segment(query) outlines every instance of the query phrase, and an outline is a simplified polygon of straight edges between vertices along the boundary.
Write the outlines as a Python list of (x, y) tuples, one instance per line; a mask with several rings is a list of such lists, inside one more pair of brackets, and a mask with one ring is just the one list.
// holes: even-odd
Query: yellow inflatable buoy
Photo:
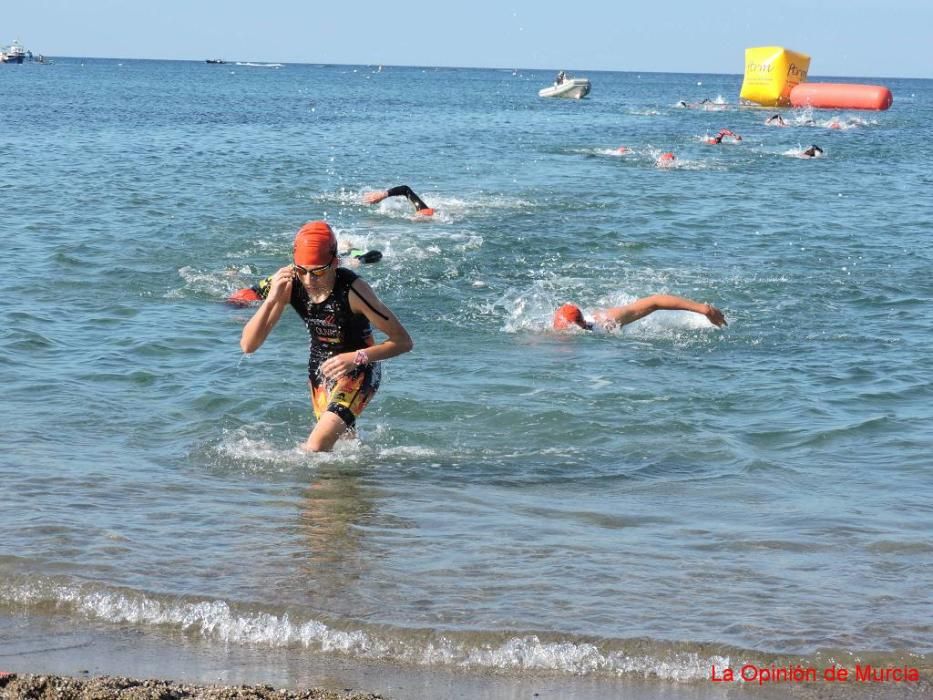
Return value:
[(810, 62), (810, 56), (781, 47), (748, 47), (745, 52), (745, 73), (740, 95), (742, 101), (765, 106), (786, 106), (790, 104), (790, 91), (799, 84), (805, 82)]

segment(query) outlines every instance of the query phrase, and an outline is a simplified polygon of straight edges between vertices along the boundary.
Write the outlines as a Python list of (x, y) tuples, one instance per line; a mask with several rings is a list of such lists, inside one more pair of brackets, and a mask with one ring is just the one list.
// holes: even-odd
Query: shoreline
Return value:
[(605, 678), (548, 672), (518, 673), (432, 666), (408, 666), (335, 654), (310, 653), (304, 648), (207, 642), (170, 630), (142, 630), (132, 625), (113, 625), (49, 616), (0, 613), (0, 699), (35, 698), (119, 700), (147, 700), (151, 698), (281, 699), (346, 700), (417, 700), (437, 698), (461, 698), (465, 700), (602, 700), (621, 696), (629, 700), (730, 700), (734, 698), (819, 700), (851, 699), (896, 700), (933, 695), (928, 669), (924, 669), (920, 683), (775, 683), (764, 685), (702, 681), (682, 682), (636, 677)]

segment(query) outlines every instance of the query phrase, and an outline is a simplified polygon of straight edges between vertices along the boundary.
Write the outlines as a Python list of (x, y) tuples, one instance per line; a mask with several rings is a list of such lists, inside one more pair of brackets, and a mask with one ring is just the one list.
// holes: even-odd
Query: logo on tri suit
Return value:
[(308, 328), (312, 332), (317, 340), (323, 343), (332, 344), (342, 342), (343, 336), (341, 328), (337, 325), (334, 313), (329, 313), (323, 318), (308, 318)]

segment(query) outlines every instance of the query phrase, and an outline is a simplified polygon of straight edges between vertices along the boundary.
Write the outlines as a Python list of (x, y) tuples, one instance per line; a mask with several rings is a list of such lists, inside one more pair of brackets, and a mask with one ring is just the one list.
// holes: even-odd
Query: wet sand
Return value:
[(210, 643), (193, 636), (165, 630), (140, 630), (129, 625), (104, 625), (52, 616), (0, 615), (0, 671), (13, 674), (0, 679), (0, 700), (24, 698), (122, 700), (185, 698), (277, 698), (420, 700), (446, 699), (493, 700), (605, 700), (612, 697), (630, 700), (844, 700), (889, 700), (933, 698), (930, 670), (925, 668), (920, 684), (778, 684), (760, 687), (750, 683), (677, 682), (648, 678), (611, 678), (538, 672), (512, 673), (432, 666), (412, 666), (363, 660), (340, 654), (314, 654), (303, 648), (273, 648), (262, 645)]

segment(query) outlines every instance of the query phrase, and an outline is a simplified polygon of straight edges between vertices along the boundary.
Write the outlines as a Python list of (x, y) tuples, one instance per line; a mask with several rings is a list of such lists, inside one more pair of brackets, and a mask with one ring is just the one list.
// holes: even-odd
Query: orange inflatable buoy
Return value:
[(800, 83), (790, 90), (790, 101), (792, 106), (837, 109), (887, 110), (893, 103), (893, 95), (887, 87), (882, 86), (857, 84), (815, 83)]

